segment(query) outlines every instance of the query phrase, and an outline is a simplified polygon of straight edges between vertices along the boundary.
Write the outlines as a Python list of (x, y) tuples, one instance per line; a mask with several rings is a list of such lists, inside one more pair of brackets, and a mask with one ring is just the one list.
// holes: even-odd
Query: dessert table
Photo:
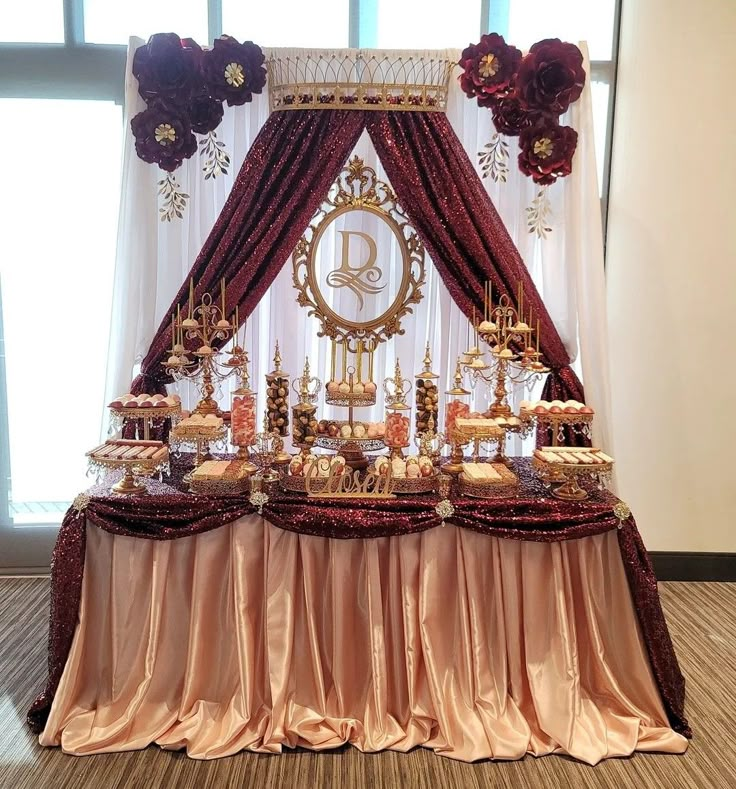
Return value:
[(589, 763), (638, 751), (684, 752), (691, 734), (684, 713), (684, 685), (658, 598), (656, 580), (633, 519), (610, 493), (593, 488), (584, 502), (555, 500), (532, 473), (528, 460), (515, 459), (521, 494), (513, 499), (483, 500), (455, 497), (442, 509), (437, 495), (407, 496), (388, 501), (312, 500), (272, 488), (261, 512), (244, 497), (197, 496), (182, 491), (178, 466), (165, 483), (147, 479), (148, 495), (133, 499), (108, 495), (112, 477), (78, 497), (62, 524), (53, 559), (48, 683), (27, 715), (42, 744), (79, 755), (144, 748), (153, 743), (206, 760), (245, 750), (273, 753), (299, 746), (321, 751), (349, 742), (364, 751), (428, 747), (443, 755), (467, 761), (560, 753)]

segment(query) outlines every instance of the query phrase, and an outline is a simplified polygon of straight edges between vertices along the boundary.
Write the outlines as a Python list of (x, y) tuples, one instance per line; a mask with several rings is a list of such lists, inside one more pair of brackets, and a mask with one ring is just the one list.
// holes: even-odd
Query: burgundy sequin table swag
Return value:
[[(323, 547), (331, 556), (347, 540), (388, 551), (386, 537), (404, 550), (403, 564), (412, 539), (411, 556), (435, 534), (447, 543), (456, 532), (459, 552), (468, 551), (469, 539), (482, 549), (494, 540), (502, 547), (535, 543), (564, 543), (574, 548), (591, 542), (615, 534), (628, 584), (647, 659), (671, 728), (686, 737), (691, 737), (684, 711), (684, 685), (660, 605), (655, 577), (633, 518), (620, 522), (612, 510), (618, 499), (607, 493), (595, 491), (584, 502), (565, 502), (551, 498), (531, 472), (527, 461), (516, 461), (522, 482), (522, 494), (516, 499), (487, 501), (459, 498), (453, 500), (454, 512), (445, 526), (436, 512), (436, 496), (419, 496), (372, 502), (343, 500), (326, 502), (308, 501), (294, 494), (273, 493), (263, 508), (263, 526), (246, 498), (204, 497), (183, 493), (173, 486), (147, 480), (150, 495), (132, 500), (106, 495), (107, 487), (94, 488), (76, 501), (64, 520), (53, 556), (48, 683), (29, 711), (28, 720), (35, 732), (44, 728), (69, 656), (80, 617), (85, 564), (85, 547), (90, 534), (122, 535), (155, 546), (151, 541), (174, 541), (211, 531), (235, 528), (240, 518), (251, 524), (247, 529), (271, 529), (273, 534), (298, 533), (298, 540), (327, 540)], [(441, 732), (448, 720), (429, 726), (423, 736), (402, 732), (402, 737), (375, 741), (356, 724), (358, 734), (342, 737), (369, 751), (387, 746), (402, 749), (420, 743), (457, 758), (472, 759), (491, 755), (513, 759), (517, 751), (506, 752), (497, 745), (489, 751), (451, 748)], [(598, 578), (583, 578), (584, 572), (606, 575), (610, 570), (610, 556), (596, 570), (594, 561), (571, 574), (573, 584), (577, 572), (580, 584), (598, 583)], [(530, 752), (565, 752), (595, 762), (601, 755), (589, 756), (547, 741), (535, 749), (531, 736)], [(465, 602), (477, 614), (495, 621), (498, 614), (489, 600), (475, 599)], [(279, 742), (319, 747), (306, 735), (283, 736)], [(149, 583), (145, 567), (132, 568), (129, 583)], [(501, 565), (482, 568), (482, 575), (506, 572), (501, 549)], [(621, 600), (603, 600), (614, 620)], [(155, 741), (167, 747), (184, 747), (187, 739), (170, 743), (157, 737)], [(518, 616), (532, 619), (550, 613), (522, 610)], [(389, 663), (409, 658), (411, 650), (405, 655), (385, 655)], [(560, 592), (550, 588), (542, 591), (551, 602)], [(346, 577), (344, 583), (358, 588), (362, 579)], [(276, 748), (241, 743), (237, 749), (252, 746), (259, 751)], [(192, 754), (205, 758), (225, 753), (206, 752)], [(463, 590), (445, 589), (448, 599)], [(646, 749), (646, 737), (642, 735), (637, 749)], [(326, 741), (321, 747), (333, 747), (340, 742)], [(126, 632), (115, 633), (115, 639), (125, 640)], [(280, 660), (282, 656), (269, 653), (269, 660)], [(485, 626), (481, 620), (473, 625), (482, 631)], [(314, 600), (319, 609), (328, 603)], [(269, 561), (275, 561), (271, 544)], [(333, 652), (343, 647), (332, 643)], [(637, 630), (634, 619), (629, 630)], [(145, 747), (145, 743), (127, 747)], [(269, 738), (262, 732), (263, 743)]]

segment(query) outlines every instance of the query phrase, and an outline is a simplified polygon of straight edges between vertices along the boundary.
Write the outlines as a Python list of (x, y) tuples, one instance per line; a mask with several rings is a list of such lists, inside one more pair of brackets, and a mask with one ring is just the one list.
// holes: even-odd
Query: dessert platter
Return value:
[(591, 427), (594, 416), (594, 410), (584, 404), (574, 400), (562, 401), (558, 400), (548, 401), (544, 400), (534, 401), (523, 400), (520, 405), (520, 419), (526, 423), (534, 421), (538, 424), (551, 429), (551, 439), (554, 446), (564, 441), (564, 426), (569, 427), (577, 434), (589, 439), (591, 438)]
[(169, 438), (171, 448), (177, 458), (181, 457), (183, 449), (193, 448), (195, 452), (193, 469), (184, 476), (184, 482), (191, 483), (193, 478), (192, 474), (201, 464), (212, 457), (211, 448), (225, 450), (228, 432), (223, 418), (212, 413), (202, 414), (194, 413), (183, 419), (172, 428)]
[(108, 406), (110, 413), (110, 432), (120, 431), (126, 420), (141, 420), (143, 425), (143, 440), (150, 440), (150, 431), (155, 420), (170, 419), (173, 425), (180, 419), (182, 414), (180, 397), (176, 394), (165, 396), (160, 394), (152, 395), (145, 394), (135, 395), (127, 393), (114, 399)]
[(124, 473), (121, 480), (112, 485), (111, 493), (121, 495), (142, 495), (146, 493), (146, 485), (135, 479), (135, 475), (149, 475), (157, 471), (161, 473), (168, 471), (169, 451), (163, 442), (148, 440), (132, 440), (119, 438), (108, 440), (103, 444), (87, 452), (90, 470), (99, 472), (122, 468)]
[(503, 463), (467, 462), (463, 464), (463, 470), (458, 477), (458, 490), (463, 495), (479, 498), (504, 498), (518, 495), (518, 477)]
[(193, 493), (205, 495), (241, 495), (247, 493), (250, 489), (250, 465), (247, 461), (237, 460), (206, 460), (192, 472), (190, 488)]
[(376, 459), (372, 469), (378, 474), (386, 474), (390, 468), (392, 482), (392, 489), (394, 494), (412, 494), (429, 493), (436, 490), (439, 475), (430, 457), (421, 455), (412, 455), (407, 457), (388, 457), (382, 456)]
[(280, 481), (282, 487), (286, 490), (294, 492), (306, 493), (308, 477), (310, 489), (315, 492), (320, 492), (326, 488), (328, 477), (342, 475), (345, 471), (347, 466), (346, 459), (340, 455), (331, 456), (307, 454), (306, 456), (298, 455), (291, 460), (287, 473), (282, 474)]
[(564, 447), (554, 446), (535, 450), (531, 466), (538, 471), (545, 484), (550, 485), (554, 482), (563, 482), (552, 490), (552, 495), (563, 500), (579, 501), (588, 497), (588, 492), (579, 485), (579, 478), (587, 477), (593, 480), (602, 488), (610, 478), (614, 462), (612, 458), (599, 449), (593, 448)]

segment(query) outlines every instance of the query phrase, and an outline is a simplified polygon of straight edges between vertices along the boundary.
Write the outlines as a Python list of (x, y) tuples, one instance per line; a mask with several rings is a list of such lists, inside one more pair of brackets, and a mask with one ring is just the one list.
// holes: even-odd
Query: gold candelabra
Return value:
[[(493, 387), (494, 400), (489, 407), (487, 415), (494, 418), (512, 416), (512, 410), (508, 402), (508, 383), (521, 384), (530, 387), (550, 370), (542, 361), (539, 349), (540, 337), (540, 320), (536, 320), (536, 329), (533, 328), (533, 313), (530, 307), (527, 322), (524, 310), (524, 299), (523, 286), (519, 284), (517, 307), (513, 306), (508, 296), (502, 294), (497, 303), (493, 304), (490, 282), (486, 282), (484, 298), (484, 319), (478, 323), (474, 312), (472, 324), (475, 343), (463, 356), (461, 363), (464, 369), (471, 374), (471, 382), (482, 380)], [(490, 347), (490, 364), (485, 361), (485, 354), (479, 347), (479, 338)]]
[[(239, 319), (237, 306), (232, 321), (226, 320), (225, 293), (225, 280), (221, 281), (220, 305), (216, 304), (209, 293), (204, 293), (199, 304), (194, 306), (194, 281), (190, 279), (188, 314), (184, 319), (178, 306), (176, 315), (172, 314), (172, 347), (169, 358), (163, 363), (167, 372), (177, 381), (186, 379), (194, 381), (201, 394), (201, 398), (193, 413), (222, 415), (217, 403), (213, 398), (216, 389), (215, 382), (223, 380), (240, 367), (240, 360), (236, 363), (236, 356), (241, 357), (243, 353), (237, 338)], [(232, 337), (239, 354), (233, 349), (230, 362), (222, 364), (218, 362), (219, 351), (212, 347), (215, 340), (224, 341)], [(196, 343), (198, 347), (193, 350), (187, 349), (187, 340)]]

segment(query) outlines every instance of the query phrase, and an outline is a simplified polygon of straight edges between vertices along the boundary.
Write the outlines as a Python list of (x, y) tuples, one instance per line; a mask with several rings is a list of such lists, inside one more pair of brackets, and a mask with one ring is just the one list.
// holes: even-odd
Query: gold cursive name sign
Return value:
[[(376, 264), (377, 254), (377, 244), (373, 237), (367, 233), (359, 231), (341, 230), (342, 242), (341, 266), (329, 273), (326, 278), (326, 283), (336, 289), (347, 287), (356, 295), (361, 310), (364, 305), (363, 294), (378, 295), (387, 285), (378, 285), (383, 275), (381, 268)], [(355, 266), (351, 265), (350, 258), (350, 236), (358, 236), (367, 244), (368, 256), (366, 261)]]
[[(394, 499), (393, 488), (393, 480), (389, 463), (386, 473), (367, 472), (362, 478), (359, 473), (348, 468), (339, 469), (333, 464), (327, 477), (318, 477), (317, 472), (317, 464), (312, 462), (305, 473), (306, 490), (308, 497)], [(315, 480), (319, 480), (319, 486), (315, 485)]]

